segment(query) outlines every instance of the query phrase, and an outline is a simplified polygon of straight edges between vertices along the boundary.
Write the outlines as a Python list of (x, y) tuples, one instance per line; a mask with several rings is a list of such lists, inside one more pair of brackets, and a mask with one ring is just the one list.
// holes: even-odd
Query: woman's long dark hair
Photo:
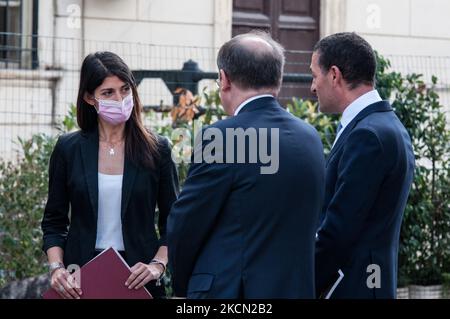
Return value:
[(135, 80), (133, 74), (123, 60), (117, 55), (111, 52), (97, 52), (87, 56), (84, 60), (81, 68), (80, 81), (77, 103), (77, 122), (82, 131), (90, 132), (96, 130), (98, 126), (97, 113), (93, 106), (85, 102), (84, 97), (86, 92), (93, 95), (96, 88), (102, 84), (106, 77), (112, 76), (116, 76), (124, 82), (130, 85), (133, 95), (134, 105), (132, 113), (125, 126), (125, 156), (136, 165), (151, 168), (155, 168), (155, 160), (159, 155), (157, 137), (150, 131), (146, 130), (141, 119), (142, 105), (138, 96)]

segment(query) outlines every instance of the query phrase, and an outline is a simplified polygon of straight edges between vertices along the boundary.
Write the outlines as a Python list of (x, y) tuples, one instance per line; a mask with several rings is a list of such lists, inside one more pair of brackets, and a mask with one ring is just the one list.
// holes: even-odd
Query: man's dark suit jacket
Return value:
[[(61, 136), (58, 141), (51, 156), (49, 168), (49, 192), (42, 222), (43, 238), (43, 248), (45, 252), (53, 246), (61, 247), (64, 251), (64, 263), (66, 267), (71, 264), (83, 265), (94, 257), (97, 231), (98, 203), (98, 131), (90, 132), (79, 131)], [(160, 137), (159, 141), (160, 147), (160, 157), (156, 162), (156, 166), (154, 170), (138, 167), (126, 158), (124, 169), (121, 206), (122, 228), (126, 259), (127, 263), (132, 266), (138, 262), (149, 263), (161, 245), (166, 245), (166, 228), (167, 216), (173, 203), (176, 199), (178, 191), (178, 180), (176, 168), (171, 158), (171, 152), (167, 139)], [(158, 226), (160, 235), (159, 240), (155, 227), (155, 207), (157, 203), (159, 210)], [(155, 290), (149, 292), (156, 294), (163, 293)]]
[(398, 248), (401, 223), (413, 176), (414, 166), (414, 156), (409, 135), (387, 101), (381, 101), (368, 106), (357, 115), (344, 130), (332, 149), (326, 164), (326, 185), (325, 198), (316, 246), (316, 286), (318, 294), (328, 287), (337, 275), (338, 269), (343, 271), (344, 277), (331, 298), (396, 298)]
[[(202, 162), (191, 164), (186, 182), (178, 200), (173, 206), (168, 219), (168, 247), (175, 294), (192, 298), (314, 298), (314, 249), (315, 233), (324, 193), (324, 158), (322, 144), (316, 129), (286, 112), (273, 97), (261, 97), (246, 104), (238, 115), (215, 123), (209, 127), (222, 133), (226, 144), (226, 128), (254, 128), (259, 132), (266, 127), (270, 138), (272, 128), (279, 129), (279, 170), (274, 174), (261, 174), (260, 169), (264, 165), (259, 161), (253, 164), (211, 163)], [(248, 156), (249, 147), (247, 143), (246, 150)]]

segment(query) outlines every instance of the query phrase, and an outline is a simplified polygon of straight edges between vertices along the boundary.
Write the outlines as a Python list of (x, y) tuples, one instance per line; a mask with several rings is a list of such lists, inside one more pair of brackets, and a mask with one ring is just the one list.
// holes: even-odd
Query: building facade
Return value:
[[(190, 0), (10, 0), (0, 2), (0, 158), (10, 158), (16, 146), (12, 141), (18, 136), (25, 137), (37, 132), (51, 133), (76, 99), (81, 62), (87, 54), (101, 50), (110, 50), (120, 55), (133, 70), (179, 70), (189, 58), (197, 63), (202, 71), (216, 72), (215, 56), (220, 45), (236, 34), (255, 28), (266, 30), (286, 48), (287, 63), (285, 71), (289, 73), (308, 73), (312, 47), (320, 37), (340, 31), (356, 31), (367, 39), (377, 51), (391, 59), (393, 68), (404, 73), (423, 73), (428, 81), (433, 73), (440, 79), (439, 88), (443, 102), (449, 104), (450, 70), (450, 20), (445, 16), (450, 10), (450, 2), (443, 0)], [(146, 78), (138, 86), (144, 105), (172, 104), (172, 93), (160, 78)], [(287, 103), (293, 96), (310, 97), (308, 83), (286, 83), (279, 99)], [(213, 80), (200, 81), (199, 88), (211, 87)]]

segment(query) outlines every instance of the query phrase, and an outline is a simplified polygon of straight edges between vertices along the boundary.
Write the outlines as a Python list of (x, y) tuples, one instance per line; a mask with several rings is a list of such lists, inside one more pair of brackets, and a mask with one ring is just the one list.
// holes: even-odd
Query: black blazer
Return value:
[[(409, 135), (393, 111), (388, 102), (382, 101), (368, 106), (355, 117), (344, 130), (330, 153), (326, 166), (326, 192), (316, 248), (316, 286), (319, 292), (328, 287), (340, 268), (344, 273), (344, 277), (332, 297), (337, 298), (395, 298), (397, 285), (397, 265), (400, 227), (413, 176), (414, 166), (414, 156)], [(375, 273), (371, 265), (379, 266), (379, 272)], [(380, 287), (375, 289), (378, 278)]]
[[(45, 253), (50, 247), (59, 246), (64, 250), (64, 265), (75, 264), (81, 266), (94, 257), (95, 251), (98, 210), (98, 130), (91, 133), (80, 131), (63, 135), (58, 140), (51, 156), (49, 168), (49, 185), (48, 200), (46, 205), (42, 222), (43, 238), (43, 249)], [(166, 245), (166, 220), (172, 204), (176, 199), (178, 191), (178, 180), (176, 168), (171, 158), (171, 152), (167, 139), (159, 137), (159, 146), (160, 157), (156, 162), (156, 169), (152, 170), (135, 166), (129, 160), (125, 159), (123, 180), (121, 213), (122, 219), (122, 230), (127, 263), (132, 266), (138, 262), (149, 263), (161, 245)], [(155, 208), (157, 204), (159, 209), (158, 228), (160, 236), (159, 240), (155, 226)]]
[(236, 116), (215, 123), (209, 127), (223, 133), (226, 138), (226, 128), (267, 128), (269, 139), (271, 135), (271, 128), (279, 128), (279, 166), (276, 174), (261, 174), (260, 168), (267, 165), (260, 162), (243, 164), (193, 163), (179, 198), (173, 206), (168, 219), (168, 233), (169, 263), (172, 268), (174, 290), (176, 295), (191, 298), (314, 298), (314, 253), (315, 233), (324, 193), (325, 160), (319, 135), (314, 128), (285, 111), (273, 97), (263, 97), (250, 102)]

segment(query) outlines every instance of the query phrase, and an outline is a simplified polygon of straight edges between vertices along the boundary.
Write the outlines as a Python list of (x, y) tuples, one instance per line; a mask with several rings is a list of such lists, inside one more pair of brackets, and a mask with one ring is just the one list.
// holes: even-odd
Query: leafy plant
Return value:
[(390, 61), (386, 59), (375, 51), (376, 56), (377, 60), (376, 81), (376, 86), (379, 93), (382, 99), (387, 100), (391, 99), (394, 91), (402, 85), (402, 75), (397, 72), (391, 71), (391, 65)]
[(179, 103), (168, 110), (170, 111), (171, 124), (167, 124), (168, 115), (164, 113), (159, 117), (152, 111), (147, 114), (147, 118), (151, 118), (152, 128), (157, 133), (166, 137), (172, 142), (172, 153), (177, 166), (180, 184), (182, 186), (187, 176), (194, 143), (194, 138), (204, 125), (209, 125), (215, 121), (223, 119), (226, 115), (221, 104), (218, 90), (208, 91), (205, 87), (200, 95), (194, 95), (188, 90), (180, 88), (173, 93), (179, 94)]
[(399, 285), (411, 283), (416, 284), (437, 284), (443, 281), (443, 273), (449, 272), (450, 265), (450, 135), (443, 106), (439, 101), (439, 97), (436, 91), (437, 78), (433, 76), (431, 80), (431, 86), (425, 83), (421, 74), (411, 74), (403, 76), (399, 73), (389, 71), (391, 66), (389, 61), (378, 55), (377, 84), (377, 89), (384, 98), (391, 98), (394, 110), (406, 128), (412, 140), (416, 161), (415, 175), (404, 216), (401, 232), (399, 260)]
[(203, 122), (205, 125), (209, 125), (213, 122), (218, 120), (222, 120), (226, 115), (220, 100), (219, 90), (215, 90), (207, 91), (207, 88), (205, 87), (202, 92), (204, 100), (204, 108), (206, 109), (205, 116)]
[(18, 139), (23, 151), (23, 155), (17, 163), (7, 162), (0, 163), (0, 270), (0, 286), (9, 281), (25, 278), (29, 276), (40, 274), (45, 271), (44, 265), (45, 259), (41, 249), (42, 245), (42, 235), (40, 224), (45, 204), (47, 193), (48, 169), (48, 160), (57, 139), (43, 134), (38, 134), (27, 140)]
[(62, 132), (70, 132), (76, 129), (78, 129), (76, 113), (76, 106), (75, 104), (71, 104), (69, 108), (68, 114), (63, 119), (61, 124), (57, 126), (58, 130)]
[(302, 119), (316, 128), (321, 138), (324, 148), (324, 152), (327, 156), (331, 150), (336, 134), (336, 129), (338, 125), (339, 121), (339, 115), (328, 115), (323, 113), (319, 113), (318, 107), (318, 103), (310, 101), (306, 101), (297, 98), (293, 98), (291, 103), (288, 104), (287, 108), (290, 113), (297, 117)]
[(432, 84), (428, 87), (422, 79), (422, 75), (411, 73), (397, 83), (393, 108), (407, 129), (411, 137), (416, 158), (416, 166), (414, 179), (405, 213), (401, 235), (400, 258), (400, 272), (404, 276), (409, 277), (415, 284), (437, 284), (442, 282), (442, 274), (450, 269), (450, 135), (443, 107), (439, 102), (439, 97), (435, 89), (437, 78), (432, 76)]
[[(45, 265), (47, 260), (41, 249), (42, 245), (42, 233), (40, 225), (47, 198), (48, 186), (48, 165), (50, 156), (58, 137), (42, 134), (37, 134), (28, 139), (17, 138), (21, 149), (21, 153), (16, 161), (0, 162), (0, 287), (10, 281), (17, 280), (44, 273), (46, 269)], [(62, 133), (77, 129), (76, 118), (76, 107), (72, 103), (68, 113), (56, 128)]]

